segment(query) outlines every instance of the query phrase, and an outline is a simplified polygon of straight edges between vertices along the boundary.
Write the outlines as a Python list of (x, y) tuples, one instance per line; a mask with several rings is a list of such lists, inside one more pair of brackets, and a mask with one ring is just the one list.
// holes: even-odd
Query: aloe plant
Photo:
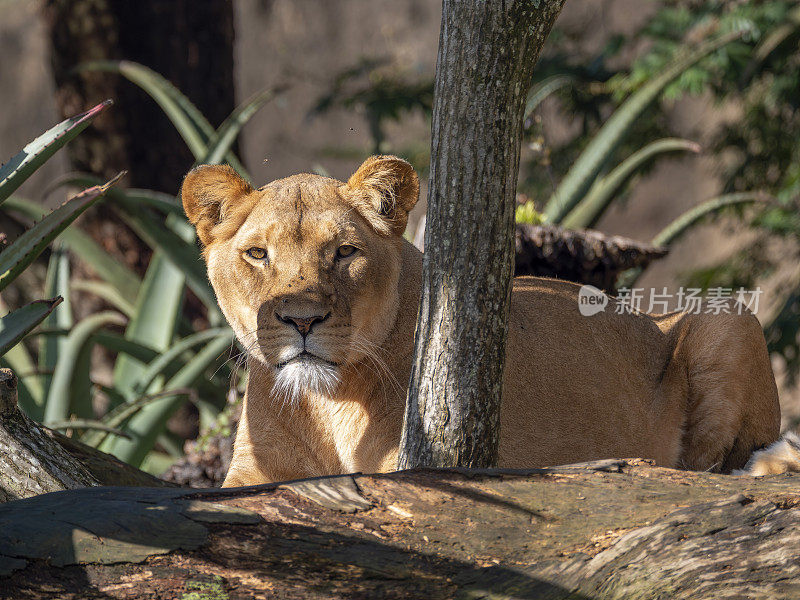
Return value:
[(559, 223), (581, 201), (610, 157), (624, 139), (635, 122), (650, 105), (657, 99), (667, 86), (689, 68), (709, 54), (742, 36), (744, 31), (733, 31), (710, 40), (693, 50), (680, 55), (658, 75), (644, 85), (630, 96), (626, 101), (606, 122), (600, 130), (592, 139), (549, 199), (543, 213), (550, 223)]
[[(234, 336), (222, 317), (202, 266), (192, 227), (186, 221), (179, 199), (151, 190), (109, 190), (113, 210), (155, 251), (143, 279), (124, 266), (108, 259), (96, 243), (78, 229), (67, 229), (62, 237), (62, 246), (89, 264), (100, 278), (96, 281), (71, 281), (69, 287), (101, 296), (113, 309), (72, 323), (68, 309), (51, 318), (53, 327), (60, 331), (43, 337), (38, 371), (21, 380), (34, 389), (37, 416), (49, 425), (71, 430), (79, 439), (110, 452), (136, 466), (149, 463), (159, 442), (164, 449), (172, 444), (163, 436), (168, 418), (188, 398), (198, 404), (206, 421), (224, 407), (231, 368), (225, 367), (220, 375), (209, 377), (209, 371), (234, 343)], [(230, 148), (249, 119), (281, 90), (266, 90), (239, 106), (216, 131), (185, 96), (163, 77), (141, 65), (124, 61), (90, 63), (79, 68), (119, 73), (144, 89), (163, 109), (200, 163), (228, 162), (247, 176)], [(194, 334), (182, 318), (182, 303), (187, 286), (205, 303), (212, 329)], [(116, 352), (111, 385), (99, 385), (91, 379), (88, 358), (97, 344)], [(48, 287), (66, 295), (63, 283), (70, 277), (66, 265), (54, 256), (48, 271)], [(7, 208), (33, 219), (40, 219), (43, 211), (36, 205), (21, 198), (9, 198)], [(53, 187), (97, 185), (97, 178), (74, 173), (56, 182)], [(102, 392), (111, 402), (109, 413), (96, 419), (91, 404), (92, 392)], [(124, 326), (123, 336), (113, 331)]]
[[(93, 186), (72, 198), (50, 213), (46, 215), (0, 253), (0, 291), (9, 285), (36, 260), (51, 242), (60, 234), (81, 214), (96, 202), (118, 181), (121, 174), (105, 184)], [(96, 116), (112, 103), (106, 101), (79, 115), (65, 120), (38, 137), (0, 168), (0, 203), (7, 201), (15, 190), (57, 151), (87, 127)], [(25, 349), (17, 346), (21, 340), (49, 316), (63, 299), (58, 295), (49, 300), (39, 300), (8, 313), (0, 319), (0, 355), (6, 364), (26, 367), (33, 362)], [(33, 385), (22, 397), (29, 410), (37, 417), (42, 407), (42, 397), (31, 396), (31, 388), (40, 394), (41, 389)], [(48, 286), (48, 292), (54, 292), (57, 283)]]

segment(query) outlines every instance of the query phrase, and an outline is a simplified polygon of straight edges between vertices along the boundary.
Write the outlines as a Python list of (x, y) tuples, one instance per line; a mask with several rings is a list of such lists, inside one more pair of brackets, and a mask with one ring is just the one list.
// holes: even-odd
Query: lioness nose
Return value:
[(280, 321), (294, 326), (300, 334), (304, 337), (310, 333), (314, 324), (324, 322), (330, 315), (329, 311), (326, 315), (317, 315), (309, 317), (305, 317), (283, 316), (277, 313), (276, 316)]

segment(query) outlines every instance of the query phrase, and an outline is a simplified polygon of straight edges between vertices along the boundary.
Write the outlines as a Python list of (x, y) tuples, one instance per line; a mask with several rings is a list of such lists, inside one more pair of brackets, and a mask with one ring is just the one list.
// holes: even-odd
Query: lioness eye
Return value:
[(266, 250), (261, 248), (253, 247), (246, 251), (247, 255), (256, 260), (262, 260), (266, 258), (267, 254)]
[(341, 245), (337, 250), (337, 258), (345, 258), (352, 255), (357, 249), (355, 246), (349, 245)]

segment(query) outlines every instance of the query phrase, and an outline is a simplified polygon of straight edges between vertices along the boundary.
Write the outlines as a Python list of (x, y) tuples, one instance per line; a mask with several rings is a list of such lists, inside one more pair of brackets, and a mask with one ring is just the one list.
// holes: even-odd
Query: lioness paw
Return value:
[(792, 432), (788, 432), (781, 439), (767, 447), (754, 453), (743, 469), (734, 471), (734, 475), (760, 476), (790, 472), (800, 472), (800, 436)]

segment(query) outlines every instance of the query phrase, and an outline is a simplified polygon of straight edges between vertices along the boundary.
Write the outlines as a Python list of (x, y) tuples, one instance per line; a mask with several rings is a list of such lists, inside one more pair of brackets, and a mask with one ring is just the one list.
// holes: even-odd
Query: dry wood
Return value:
[(380, 475), (350, 475), (232, 490), (195, 490), (127, 488), (74, 490), (0, 505), (0, 595), (5, 598), (344, 598), (569, 598), (640, 599), (797, 598), (800, 594), (800, 494), (800, 475), (785, 475), (762, 480), (662, 469), (640, 460), (607, 460), (580, 465), (523, 471), (481, 470), (419, 470)]
[(553, 225), (537, 225), (517, 224), (515, 239), (515, 276), (528, 275), (557, 278), (584, 284), (589, 284), (613, 294), (618, 276), (628, 269), (646, 267), (654, 260), (664, 257), (669, 251), (665, 248), (660, 248), (618, 236), (609, 236), (597, 231), (587, 230), (572, 231)]

